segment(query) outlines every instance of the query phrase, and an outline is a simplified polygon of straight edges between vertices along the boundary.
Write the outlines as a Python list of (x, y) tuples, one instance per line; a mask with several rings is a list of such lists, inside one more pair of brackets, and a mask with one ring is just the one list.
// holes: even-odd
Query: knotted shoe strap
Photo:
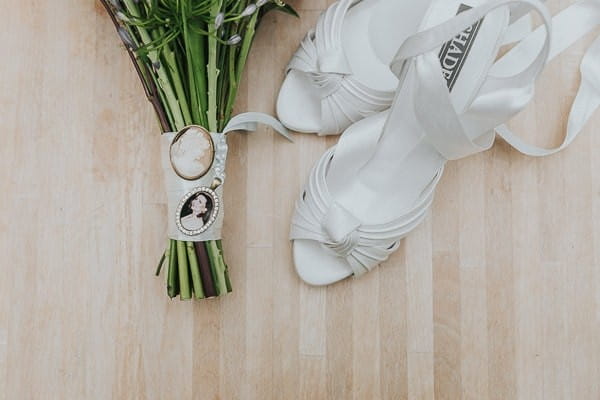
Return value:
[(441, 169), (434, 179), (422, 193), (412, 208), (398, 217), (385, 224), (369, 224), (359, 220), (341, 205), (331, 196), (327, 183), (327, 171), (336, 149), (331, 147), (321, 158), (312, 170), (305, 190), (297, 202), (289, 239), (296, 240), (300, 239), (317, 241), (334, 254), (345, 259), (351, 268), (355, 276), (359, 276), (367, 272), (387, 259), (398, 247), (400, 240), (420, 224), (425, 217), (431, 205), (435, 188), (442, 174)]
[(342, 30), (344, 19), (350, 7), (359, 1), (353, 0), (340, 0), (332, 5), (320, 16), (315, 29), (309, 32), (303, 40), (288, 66), (287, 71), (296, 70), (306, 74), (315, 89), (319, 94), (321, 105), (321, 115), (322, 121), (320, 135), (336, 134), (353, 123), (367, 116), (388, 108), (393, 100), (394, 92), (377, 90), (371, 88), (361, 83), (354, 77), (342, 44)]

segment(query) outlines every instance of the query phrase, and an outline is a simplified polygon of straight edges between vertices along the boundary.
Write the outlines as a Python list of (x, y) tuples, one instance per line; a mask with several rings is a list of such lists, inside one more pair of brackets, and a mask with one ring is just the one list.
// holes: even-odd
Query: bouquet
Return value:
[(264, 15), (271, 10), (276, 9), (298, 16), (293, 9), (278, 0), (158, 0), (100, 0), (108, 12), (128, 52), (148, 98), (154, 109), (163, 133), (161, 143), (169, 207), (169, 242), (155, 272), (158, 277), (164, 264), (167, 269), (167, 294), (172, 298), (179, 296), (183, 300), (194, 298), (201, 299), (219, 296), (232, 291), (220, 238), (223, 213), (221, 199), (227, 151), (225, 133), (235, 130), (253, 130), (257, 122), (267, 123), (286, 136), (286, 130), (272, 118), (256, 113), (246, 113), (232, 118), (234, 103), (256, 29)]

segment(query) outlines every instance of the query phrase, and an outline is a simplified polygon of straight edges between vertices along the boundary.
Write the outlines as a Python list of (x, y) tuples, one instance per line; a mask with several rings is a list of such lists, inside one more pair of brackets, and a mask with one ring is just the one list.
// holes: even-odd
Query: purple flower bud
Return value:
[(249, 4), (243, 11), (240, 15), (242, 17), (246, 17), (251, 15), (255, 12), (257, 8), (256, 4)]
[(110, 0), (111, 5), (116, 9), (119, 11), (123, 10), (122, 9), (122, 6), (120, 0)]
[(116, 15), (118, 19), (119, 19), (124, 22), (129, 22), (129, 17), (122, 12), (118, 11)]
[(220, 28), (224, 21), (224, 14), (221, 12), (216, 15), (214, 23), (216, 29)]
[(235, 45), (241, 42), (242, 39), (240, 35), (236, 34), (232, 36), (227, 40), (227, 44), (230, 45)]
[(120, 37), (123, 42), (127, 48), (131, 50), (135, 50), (136, 46), (128, 31), (124, 28), (120, 26), (117, 30)]

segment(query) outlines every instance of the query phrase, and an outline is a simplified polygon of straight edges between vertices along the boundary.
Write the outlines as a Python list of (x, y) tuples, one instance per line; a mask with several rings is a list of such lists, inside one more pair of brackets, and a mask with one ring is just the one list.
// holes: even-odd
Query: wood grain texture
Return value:
[[(159, 128), (109, 19), (93, 0), (44, 2), (0, 0), (5, 19), (0, 34), (4, 57), (0, 82), (0, 119), (4, 137), (0, 152), (0, 338), (0, 400), (27, 399), (435, 399), (555, 399), (600, 400), (600, 113), (567, 151), (547, 159), (526, 159), (499, 141), (491, 151), (448, 165), (430, 216), (383, 266), (363, 278), (326, 288), (310, 288), (295, 276), (287, 235), (294, 202), (313, 162), (337, 139), (298, 134), (293, 145), (266, 129), (231, 136), (228, 180), (226, 190), (225, 249), (235, 293), (218, 300), (185, 303), (167, 300), (164, 281), (153, 276), (154, 267), (166, 242), (166, 210), (159, 159)], [(301, 21), (281, 14), (268, 16), (258, 34), (238, 101), (237, 109), (274, 113), (274, 103), (287, 61), (300, 40), (331, 0), (296, 0)], [(579, 79), (576, 67), (591, 36), (551, 64), (539, 82), (536, 100), (511, 125), (539, 144), (553, 144), (561, 134)], [(554, 13), (570, 3), (566, 0), (551, 0)]]

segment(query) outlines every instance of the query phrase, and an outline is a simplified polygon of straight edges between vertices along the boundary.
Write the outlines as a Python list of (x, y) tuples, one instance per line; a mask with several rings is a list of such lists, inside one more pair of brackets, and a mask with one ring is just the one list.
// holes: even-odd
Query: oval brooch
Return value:
[(215, 191), (207, 187), (199, 187), (186, 194), (182, 199), (178, 205), (175, 218), (179, 230), (186, 235), (191, 236), (196, 236), (206, 231), (215, 221), (219, 212), (220, 204), (219, 199)]
[(215, 157), (215, 147), (210, 133), (205, 129), (199, 126), (188, 126), (179, 131), (174, 137), (169, 150), (171, 165), (176, 174), (183, 179), (191, 181), (198, 179), (205, 175), (209, 171), (213, 164)]

